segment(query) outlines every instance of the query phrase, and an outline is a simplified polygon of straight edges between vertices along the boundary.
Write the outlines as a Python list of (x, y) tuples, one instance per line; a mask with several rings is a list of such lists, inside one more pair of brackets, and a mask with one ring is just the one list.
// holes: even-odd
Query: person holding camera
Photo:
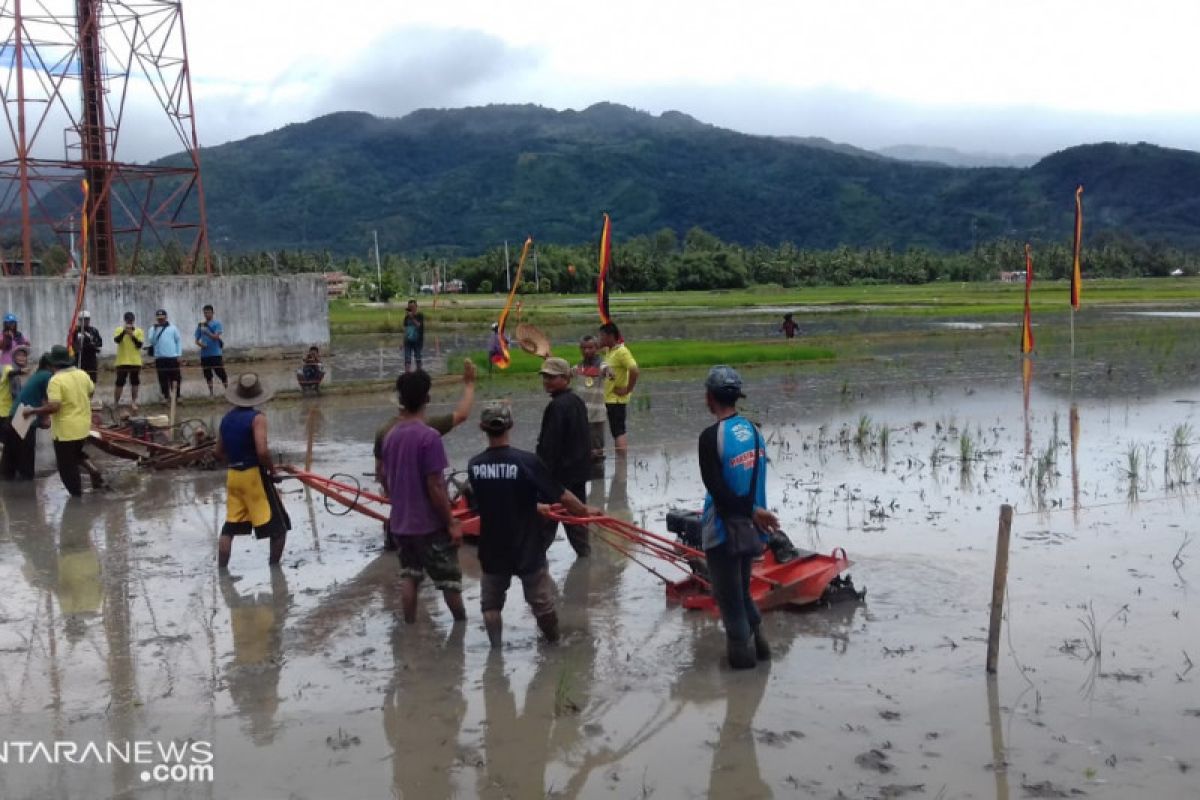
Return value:
[(135, 314), (127, 310), (123, 316), (123, 325), (114, 331), (114, 341), (118, 347), (114, 365), (116, 370), (114, 408), (119, 407), (125, 384), (128, 382), (131, 386), (132, 400), (131, 408), (135, 413), (138, 409), (138, 396), (140, 384), (140, 372), (142, 365), (141, 349), (145, 340), (144, 331), (135, 325)]
[(180, 359), (182, 355), (182, 339), (178, 328), (169, 322), (166, 310), (160, 308), (155, 313), (155, 324), (150, 332), (147, 351), (155, 360), (155, 366), (160, 390), (164, 401), (169, 401), (172, 391), (177, 399), (180, 395), (182, 377), (180, 367)]
[(223, 324), (214, 317), (214, 307), (209, 303), (202, 308), (204, 319), (196, 326), (195, 341), (200, 350), (200, 363), (210, 396), (214, 396), (213, 378), (214, 374), (221, 381), (224, 390), (228, 388), (227, 374), (223, 362)]

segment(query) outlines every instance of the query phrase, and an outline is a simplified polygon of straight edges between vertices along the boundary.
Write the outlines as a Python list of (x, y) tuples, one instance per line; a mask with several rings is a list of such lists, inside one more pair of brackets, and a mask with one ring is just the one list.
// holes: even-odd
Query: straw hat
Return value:
[(241, 374), (228, 388), (225, 394), (227, 401), (234, 405), (242, 407), (253, 407), (267, 402), (274, 396), (274, 392), (264, 386), (255, 372)]
[(541, 331), (533, 325), (523, 323), (517, 326), (516, 333), (518, 343), (521, 348), (527, 352), (543, 359), (551, 356), (551, 344), (549, 338)]

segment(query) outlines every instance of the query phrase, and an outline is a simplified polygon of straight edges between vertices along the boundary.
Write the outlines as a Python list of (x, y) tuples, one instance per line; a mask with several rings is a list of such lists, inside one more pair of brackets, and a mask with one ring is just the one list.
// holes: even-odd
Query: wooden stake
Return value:
[(996, 674), (999, 651), (999, 641), (1001, 629), (1003, 608), (1008, 569), (1009, 546), (1013, 509), (1011, 505), (1005, 504), (1001, 506), (996, 551), (986, 663), (986, 669), (989, 674)]

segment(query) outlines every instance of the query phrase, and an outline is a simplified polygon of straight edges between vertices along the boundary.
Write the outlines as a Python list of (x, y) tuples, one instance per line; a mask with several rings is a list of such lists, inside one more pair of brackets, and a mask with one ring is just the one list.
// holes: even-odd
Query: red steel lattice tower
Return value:
[[(211, 271), (206, 212), (181, 2), (161, 0), (0, 0), (0, 99), (10, 138), (0, 142), (0, 242), (8, 271), (32, 274), (37, 254), (56, 242), (69, 250), (83, 213), (88, 220), (88, 269), (103, 276), (137, 271), (151, 249), (178, 272)], [(181, 154), (151, 165), (122, 158), (129, 148), (123, 125), (145, 140), (160, 132), (168, 133)], [(87, 178), (90, 188), (86, 204), (80, 208), (80, 178)]]

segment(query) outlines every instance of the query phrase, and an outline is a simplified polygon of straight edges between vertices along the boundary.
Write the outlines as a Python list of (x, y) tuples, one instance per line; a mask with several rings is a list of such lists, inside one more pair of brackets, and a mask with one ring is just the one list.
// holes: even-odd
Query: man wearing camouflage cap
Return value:
[(578, 516), (594, 516), (600, 513), (584, 505), (571, 491), (563, 489), (535, 454), (510, 446), (510, 431), (514, 423), (508, 403), (494, 401), (484, 405), (479, 426), (488, 436), (488, 449), (469, 460), (467, 471), (480, 517), (478, 556), (481, 568), (481, 609), (491, 646), (498, 649), (502, 644), (501, 610), (513, 575), (521, 580), (525, 597), (544, 636), (551, 642), (557, 641), (559, 635), (557, 615), (554, 607), (557, 590), (549, 573), (538, 506), (540, 498), (562, 504), (569, 513)]

